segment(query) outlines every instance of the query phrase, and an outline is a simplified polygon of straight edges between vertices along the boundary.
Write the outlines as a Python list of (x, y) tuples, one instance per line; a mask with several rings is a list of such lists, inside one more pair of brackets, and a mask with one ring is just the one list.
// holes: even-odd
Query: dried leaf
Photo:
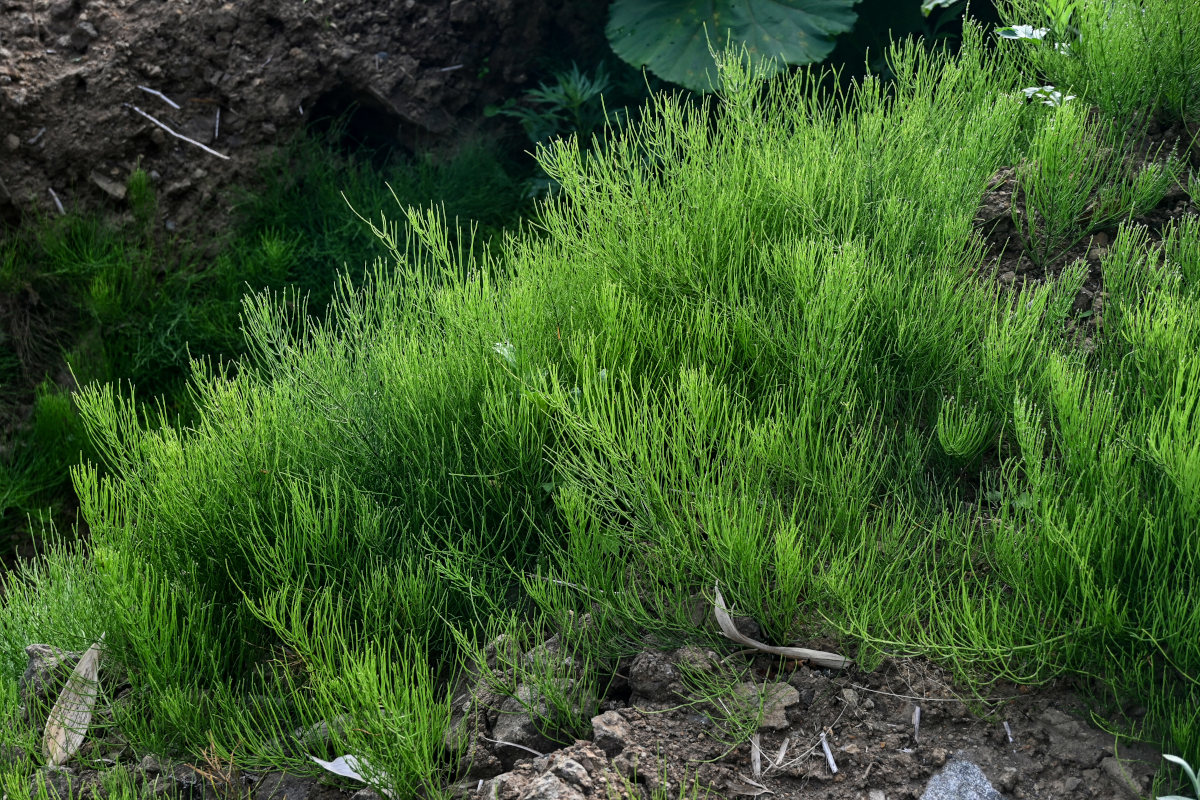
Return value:
[[(391, 783), (386, 773), (376, 773), (367, 762), (361, 760), (351, 754), (347, 754), (338, 758), (331, 762), (325, 761), (310, 755), (311, 759), (329, 772), (361, 782), (367, 783), (374, 779), (376, 783)], [(389, 798), (393, 797), (393, 793), (384, 787), (380, 791)], [(370, 778), (363, 776), (370, 774)]]
[(777, 768), (782, 765), (790, 744), (790, 736), (789, 738), (785, 738), (775, 758), (771, 764), (771, 768)]
[(796, 647), (777, 647), (764, 644), (748, 637), (738, 631), (725, 607), (725, 603), (718, 584), (716, 588), (714, 612), (719, 626), (726, 637), (734, 641), (760, 651), (789, 658), (808, 660), (819, 666), (839, 669), (846, 668), (850, 662), (846, 657), (828, 652)]
[(726, 787), (734, 794), (750, 796), (757, 796), (765, 794), (774, 794), (774, 792), (762, 784), (739, 773), (738, 776), (741, 782), (730, 782)]
[(98, 680), (99, 660), (103, 636), (84, 653), (72, 672), (48, 717), (43, 740), (43, 754), (48, 765), (56, 766), (64, 763), (71, 758), (80, 747), (91, 721), (94, 705), (99, 693)]
[(756, 781), (761, 779), (763, 773), (762, 768), (762, 754), (760, 734), (756, 733), (751, 738), (750, 742), (751, 746), (751, 759), (752, 773)]

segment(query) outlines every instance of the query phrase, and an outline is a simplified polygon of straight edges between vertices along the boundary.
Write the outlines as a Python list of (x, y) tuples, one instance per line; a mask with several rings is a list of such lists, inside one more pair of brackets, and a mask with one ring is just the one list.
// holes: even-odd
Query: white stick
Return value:
[(820, 735), (820, 740), (829, 769), (834, 775), (839, 771), (835, 761), (832, 753), (826, 740), (825, 734), (823, 731)]
[(541, 757), (546, 755), (538, 751), (520, 744), (495, 739), (491, 739), (485, 736), (480, 735), (480, 738), (493, 743), (517, 748), (530, 753), (536, 756)]
[(164, 94), (159, 91), (138, 84), (137, 88), (147, 93), (158, 97), (174, 109), (179, 110), (181, 107)]
[(1008, 721), (1004, 721), (1003, 724), (1007, 737), (1009, 743), (1013, 743), (1013, 739), (1011, 729)]
[(229, 160), (229, 156), (225, 155), (214, 150), (201, 143), (180, 134), (134, 105), (128, 104), (123, 104), (162, 129), (169, 134), (175, 137), (191, 144), (213, 155), (225, 160)]
[(27, 145), (33, 145), (37, 143), (46, 131), (46, 127), (43, 127), (38, 130), (34, 136), (27, 140)]
[(218, 138), (221, 112), (220, 106), (218, 106), (216, 110), (215, 118), (214, 123), (214, 135), (213, 137), (214, 141)]
[(760, 780), (762, 777), (762, 763), (761, 765), (762, 755), (760, 734), (756, 733), (751, 737), (751, 760), (752, 774), (755, 780)]
[(919, 742), (919, 731), (921, 719), (921, 709), (919, 705), (914, 707), (914, 711), (912, 717), (912, 721), (914, 728), (914, 742)]
[(60, 215), (65, 215), (65, 211), (62, 203), (55, 191), (51, 188), (47, 189)]

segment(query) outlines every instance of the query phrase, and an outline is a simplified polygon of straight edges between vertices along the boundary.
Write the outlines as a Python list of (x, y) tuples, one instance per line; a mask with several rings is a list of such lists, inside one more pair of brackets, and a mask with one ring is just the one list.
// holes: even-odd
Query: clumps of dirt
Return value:
[[(971, 695), (928, 661), (888, 659), (874, 671), (814, 669), (803, 663), (745, 654), (724, 655), (692, 645), (667, 652), (648, 650), (619, 664), (615, 681), (588, 705), (598, 709), (581, 737), (562, 746), (562, 732), (545, 728), (546, 700), (537, 686), (519, 685), (514, 692), (496, 692), (493, 679), (475, 676), (456, 697), (445, 745), (458, 756), (463, 771), (449, 792), (464, 800), (611, 800), (622, 797), (726, 797), (825, 798), (829, 800), (933, 800), (950, 797), (1127, 800), (1145, 797), (1162, 758), (1152, 747), (1118, 741), (1089, 722), (1085, 704), (1063, 683), (1033, 688), (996, 684), (985, 696)], [(288, 797), (347, 797), (358, 789), (355, 800), (381, 800), (375, 792), (355, 786), (339, 793), (313, 776), (250, 772), (210, 760), (172, 766), (153, 755), (132, 754), (123, 742), (93, 731), (79, 753), (93, 763), (99, 758), (157, 797), (221, 798), (235, 796), (267, 799), (286, 787)], [(21, 686), (23, 708), (47, 708), (81, 654), (33, 644)], [(33, 777), (31, 789), (88, 799), (102, 797), (105, 771), (71, 765), (41, 768)], [(733, 670), (742, 682), (723, 695), (699, 696), (686, 676), (727, 674)], [(295, 733), (303, 753), (325, 752), (331, 731), (346, 723), (335, 720)], [(729, 727), (732, 711), (761, 707), (756, 730)], [(525, 658), (569, 657), (551, 639), (524, 653)], [(0, 762), (24, 759), (27, 754), (0, 751)]]
[(968, 770), (979, 771), (998, 793), (990, 797), (1127, 799), (1146, 796), (1161, 756), (1149, 747), (1122, 744), (1118, 752), (1113, 736), (1087, 723), (1085, 705), (1064, 685), (1031, 689), (999, 684), (985, 697), (976, 697), (955, 686), (942, 670), (922, 660), (889, 660), (873, 672), (826, 670), (760, 656), (747, 663), (746, 683), (736, 686), (734, 696), (761, 697), (764, 709), (756, 741), (729, 742), (722, 721), (726, 704), (698, 703), (680, 685), (681, 668), (717, 670), (729, 664), (713, 652), (689, 646), (669, 653), (645, 651), (626, 665), (628, 695), (606, 697), (587, 737), (566, 748), (531, 757), (541, 733), (506, 700), (490, 707), (486, 688), (459, 702), (476, 727), (470, 746), (471, 768), (457, 789), (460, 797), (523, 800), (598, 798), (665, 792), (668, 797), (685, 796), (735, 797), (824, 798), (831, 800), (896, 800), (919, 797)]
[(124, 207), (125, 179), (138, 163), (153, 175), (169, 227), (193, 222), (203, 234), (223, 222), (222, 190), (236, 183), (252, 183), (255, 168), (267, 150), (316, 117), (354, 112), (348, 124), (360, 141), (372, 137), (413, 150), (449, 143), (469, 132), (485, 106), (515, 94), (531, 80), (529, 53), (594, 53), (603, 41), (603, 4), (505, 0), (264, 0), (252, 3), (187, 0), (0, 0), (0, 216), (16, 222), (22, 209), (56, 214), (60, 205), (107, 212)]

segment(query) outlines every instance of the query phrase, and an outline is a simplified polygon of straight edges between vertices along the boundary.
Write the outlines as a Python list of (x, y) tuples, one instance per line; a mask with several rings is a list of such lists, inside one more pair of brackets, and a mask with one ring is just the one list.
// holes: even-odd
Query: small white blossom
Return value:
[(999, 28), (995, 31), (1001, 38), (1018, 39), (1043, 39), (1050, 29), (1046, 28), (1035, 28), (1030, 25), (1018, 25), (1009, 27)]
[(1043, 104), (1057, 107), (1076, 97), (1075, 95), (1068, 95), (1064, 96), (1051, 85), (1046, 85), (1039, 87), (1029, 87), (1021, 90), (1027, 99), (1039, 98)]

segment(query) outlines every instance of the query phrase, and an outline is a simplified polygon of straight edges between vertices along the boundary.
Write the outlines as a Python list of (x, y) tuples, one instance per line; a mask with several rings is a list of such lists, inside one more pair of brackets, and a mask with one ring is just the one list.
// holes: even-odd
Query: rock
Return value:
[(634, 658), (629, 674), (629, 683), (634, 693), (653, 700), (668, 700), (671, 695), (669, 688), (681, 676), (667, 653), (648, 651), (639, 654)]
[(498, 715), (492, 730), (492, 738), (507, 743), (517, 745), (541, 752), (548, 750), (550, 743), (540, 732), (531, 714), (531, 707), (538, 717), (548, 716), (550, 711), (545, 699), (540, 697), (536, 689), (527, 685), (521, 685), (514, 696), (505, 699), (498, 710)]
[(881, 790), (871, 790), (868, 795), (868, 800), (887, 800), (886, 793)]
[(1135, 777), (1121, 761), (1114, 757), (1107, 757), (1102, 759), (1100, 766), (1102, 770), (1119, 786), (1126, 795), (1137, 800), (1144, 797), (1144, 790)]
[(1056, 709), (1048, 709), (1042, 715), (1041, 720), (1047, 724), (1050, 741), (1047, 750), (1048, 757), (1065, 764), (1090, 768), (1098, 765), (1104, 753), (1098, 749), (1094, 740), (1087, 736), (1088, 728), (1080, 721)]
[(30, 786), (30, 794), (34, 797), (44, 796), (52, 800), (69, 800), (72, 796), (72, 787), (79, 783), (79, 778), (72, 769), (65, 767), (46, 766), (38, 770), (31, 779)]
[(315, 778), (301, 777), (283, 772), (270, 772), (260, 778), (253, 787), (253, 795), (256, 800), (306, 800), (318, 782)]
[(628, 743), (631, 732), (630, 726), (623, 716), (616, 711), (608, 711), (591, 719), (593, 730), (593, 740), (604, 752), (610, 758), (623, 751)]
[(92, 41), (97, 38), (99, 34), (94, 26), (90, 22), (84, 21), (80, 21), (72, 30), (69, 36), (69, 45), (77, 51), (85, 51)]
[[(760, 729), (771, 730), (785, 730), (790, 724), (786, 716), (786, 709), (800, 703), (800, 695), (797, 689), (789, 684), (780, 682), (770, 684), (762, 688), (763, 712)], [(740, 698), (746, 701), (756, 701), (761, 688), (756, 684), (748, 682), (737, 684), (734, 688), (734, 693)]]
[(1009, 270), (1000, 275), (999, 281), (1002, 285), (1010, 286), (1016, 281), (1016, 271)]
[(19, 137), (11, 133), (5, 136), (4, 141), (5, 148), (10, 152), (19, 149), (21, 143)]
[(551, 772), (565, 783), (576, 788), (582, 792), (586, 793), (590, 791), (593, 784), (592, 779), (583, 765), (571, 758), (564, 758), (553, 767)]
[(91, 182), (112, 198), (118, 200), (124, 200), (126, 195), (126, 188), (125, 184), (111, 179), (93, 170), (89, 176)]
[(50, 18), (55, 21), (62, 21), (70, 19), (78, 13), (79, 5), (75, 0), (56, 0), (48, 9)]
[(20, 747), (12, 745), (0, 745), (0, 766), (15, 766), (27, 760), (28, 756), (24, 750)]
[(152, 754), (147, 754), (141, 760), (136, 770), (148, 776), (157, 775), (164, 771), (156, 756)]
[(25, 720), (33, 724), (40, 729), (68, 676), (82, 657), (82, 653), (64, 651), (46, 644), (33, 644), (24, 648), (28, 658), (27, 666), (18, 684), (19, 695)]
[(952, 760), (946, 767), (932, 777), (919, 800), (1004, 800), (999, 792), (992, 786), (978, 766), (968, 761)]

